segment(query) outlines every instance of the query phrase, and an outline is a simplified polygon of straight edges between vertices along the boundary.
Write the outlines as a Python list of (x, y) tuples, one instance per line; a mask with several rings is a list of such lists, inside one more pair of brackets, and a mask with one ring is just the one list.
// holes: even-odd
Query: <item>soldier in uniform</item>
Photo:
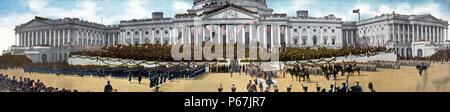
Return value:
[(316, 88), (317, 92), (320, 92), (321, 88), (318, 84), (316, 84)]
[(236, 92), (236, 89), (235, 84), (232, 84), (231, 90), (232, 92)]
[(308, 91), (308, 87), (303, 85), (302, 83), (301, 87), (302, 86), (304, 92), (307, 92)]
[(374, 90), (373, 83), (371, 82), (368, 83), (368, 87), (370, 91), (371, 92), (377, 92)]
[(291, 92), (292, 88), (292, 85), (289, 85), (287, 88), (287, 92)]
[(138, 74), (138, 83), (141, 84), (142, 76), (141, 74)]
[(218, 92), (222, 92), (223, 90), (222, 84), (220, 84), (218, 88)]
[(278, 92), (279, 90), (277, 86), (275, 85), (273, 85), (274, 91), (274, 92)]
[(247, 83), (247, 88), (248, 92), (253, 92), (252, 87), (251, 89), (252, 83), (252, 81), (250, 79), (248, 85)]

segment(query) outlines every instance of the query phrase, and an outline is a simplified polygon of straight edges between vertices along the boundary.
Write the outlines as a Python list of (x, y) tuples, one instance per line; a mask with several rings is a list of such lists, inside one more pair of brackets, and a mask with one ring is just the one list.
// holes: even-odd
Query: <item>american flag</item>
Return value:
[(196, 28), (194, 27), (189, 27), (190, 33), (189, 35), (193, 36), (191, 35), (195, 36), (196, 32), (195, 34), (196, 31)]
[(241, 31), (246, 27), (243, 25), (238, 25), (237, 29), (237, 33), (241, 33)]
[(280, 32), (281, 34), (285, 34), (285, 28), (287, 27), (283, 26), (281, 27), (280, 28)]
[(207, 31), (210, 32), (212, 31), (212, 27), (213, 26), (209, 25), (207, 26), (206, 27)]
[(259, 24), (259, 19), (255, 18), (252, 22), (252, 24), (257, 25), (255, 24)]

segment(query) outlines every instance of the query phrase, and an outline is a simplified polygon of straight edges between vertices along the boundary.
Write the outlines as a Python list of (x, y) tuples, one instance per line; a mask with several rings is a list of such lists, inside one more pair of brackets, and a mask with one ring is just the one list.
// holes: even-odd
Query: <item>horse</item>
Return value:
[(348, 76), (353, 76), (353, 71), (354, 73), (352, 65), (347, 65), (345, 68), (345, 70), (348, 74)]
[(360, 67), (355, 66), (354, 65), (352, 69), (354, 73), (354, 71), (358, 72), (358, 76), (360, 76)]
[(422, 63), (423, 64), (420, 64), (416, 66), (417, 70), (419, 70), (419, 74), (422, 78), (423, 74), (423, 71), (427, 71), (428, 66), (426, 66), (426, 65)]
[(320, 66), (320, 68), (322, 71), (327, 81), (328, 79), (329, 81), (329, 68), (325, 66)]
[(301, 71), (302, 71), (303, 75), (302, 73), (303, 80), (306, 80), (308, 82), (312, 81), (310, 79), (310, 73), (308, 69), (304, 67), (303, 67)]

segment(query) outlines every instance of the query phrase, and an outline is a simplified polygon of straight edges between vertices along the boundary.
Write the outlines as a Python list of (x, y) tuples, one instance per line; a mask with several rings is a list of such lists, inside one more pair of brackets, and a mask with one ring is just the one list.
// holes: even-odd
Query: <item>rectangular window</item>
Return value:
[(332, 39), (332, 45), (335, 45), (335, 39)]

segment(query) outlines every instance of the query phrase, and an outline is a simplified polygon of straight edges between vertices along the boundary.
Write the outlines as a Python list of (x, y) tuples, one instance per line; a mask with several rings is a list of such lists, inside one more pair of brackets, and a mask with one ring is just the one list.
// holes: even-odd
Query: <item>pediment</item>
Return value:
[(257, 18), (257, 16), (251, 13), (244, 11), (241, 10), (233, 7), (229, 7), (224, 9), (223, 9), (219, 11), (212, 13), (204, 17), (204, 19), (253, 19)]
[(33, 27), (46, 26), (50, 24), (39, 21), (33, 20), (23, 25), (23, 27)]
[(425, 16), (422, 16), (412, 19), (416, 21), (433, 22), (440, 22), (442, 21), (430, 15), (423, 15)]

